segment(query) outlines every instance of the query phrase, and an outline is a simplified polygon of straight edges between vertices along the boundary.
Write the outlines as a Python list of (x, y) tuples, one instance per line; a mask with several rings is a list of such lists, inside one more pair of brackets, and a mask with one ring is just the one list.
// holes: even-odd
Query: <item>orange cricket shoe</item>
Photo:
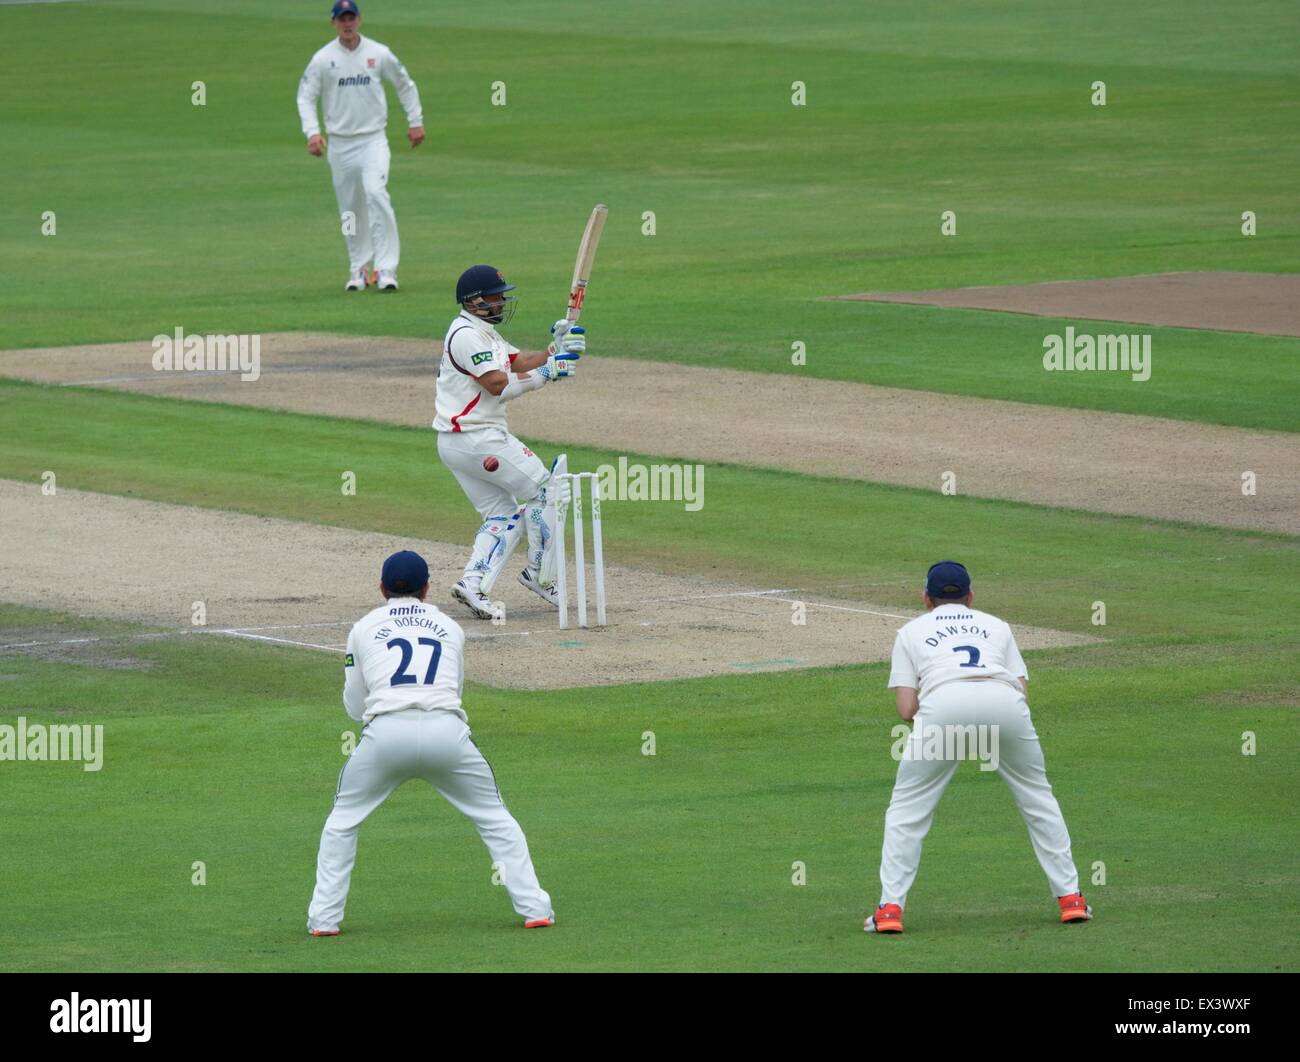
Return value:
[(1093, 917), (1092, 908), (1086, 902), (1081, 893), (1075, 893), (1058, 898), (1062, 923), (1067, 924), (1086, 921)]
[(537, 928), (553, 926), (555, 922), (554, 916), (544, 918), (531, 920), (524, 922), (524, 928)]
[(864, 931), (880, 933), (903, 933), (902, 914), (902, 908), (897, 904), (890, 903), (880, 905), (873, 915), (868, 917), (864, 924)]

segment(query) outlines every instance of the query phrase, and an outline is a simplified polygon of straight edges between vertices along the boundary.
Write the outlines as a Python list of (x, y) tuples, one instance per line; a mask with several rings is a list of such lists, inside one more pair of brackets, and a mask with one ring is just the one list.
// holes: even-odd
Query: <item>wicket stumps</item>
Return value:
[(583, 515), (583, 480), (590, 480), (592, 540), (596, 598), (596, 622), (598, 626), (606, 626), (606, 616), (601, 505), (597, 473), (565, 473), (553, 475), (557, 485), (555, 541), (556, 561), (556, 586), (559, 610), (559, 628), (567, 629), (569, 624), (566, 547), (566, 528), (569, 512), (572, 507), (575, 562), (575, 585), (578, 626), (588, 628)]

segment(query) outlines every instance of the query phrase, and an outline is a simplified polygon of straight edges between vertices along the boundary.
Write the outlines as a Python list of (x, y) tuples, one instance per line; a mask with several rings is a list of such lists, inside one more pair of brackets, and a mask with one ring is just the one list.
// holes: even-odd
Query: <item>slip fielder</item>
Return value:
[[(424, 141), (423, 119), (417, 86), (388, 47), (360, 35), (361, 16), (355, 0), (337, 0), (330, 15), (338, 38), (318, 51), (309, 62), (298, 89), (297, 104), (310, 155), (328, 155), (349, 258), (349, 278), (344, 291), (360, 291), (373, 281), (381, 292), (396, 291), (400, 246), (396, 220), (387, 188), (391, 155), (386, 136), (387, 104), (382, 79), (393, 84), (408, 118), (408, 138), (413, 148)], [(321, 136), (317, 112), (317, 100), (322, 100), (329, 148)]]
[(462, 704), (464, 632), (455, 621), (427, 602), (428, 564), (415, 552), (401, 550), (384, 561), (379, 589), (385, 601), (354, 625), (347, 640), (343, 701), (349, 716), (363, 724), (360, 741), (341, 770), (333, 806), (321, 836), (315, 890), (308, 910), (308, 929), (312, 936), (336, 936), (343, 918), (361, 823), (401, 784), (416, 777), (425, 780), (475, 825), (526, 928), (554, 925), (551, 897), (539, 885), (524, 833), (504, 805), (492, 770), (473, 741)]
[(529, 558), (517, 581), (558, 610), (555, 585), (541, 580), (542, 563), (551, 541), (545, 515), (551, 471), (525, 444), (508, 432), (505, 403), (554, 381), (572, 377), (586, 345), (584, 329), (562, 318), (552, 326), (553, 340), (545, 353), (523, 354), (495, 330), (512, 318), (518, 301), (500, 271), (489, 265), (476, 265), (465, 271), (457, 282), (456, 299), (462, 308), (447, 330), (437, 383), (435, 427), (440, 458), (451, 471), (483, 521), (476, 534), (462, 578), (452, 586), (452, 595), (480, 619), (492, 619), (496, 613), (488, 594), (521, 537), (528, 536)]
[(1080, 892), (1067, 827), (1046, 775), (1044, 759), (1027, 705), (1027, 670), (1010, 627), (997, 617), (973, 609), (970, 576), (962, 564), (945, 560), (929, 568), (923, 602), (928, 612), (903, 626), (896, 635), (888, 686), (894, 689), (898, 715), (913, 724), (899, 763), (895, 785), (886, 816), (880, 872), (881, 902), (863, 926), (867, 932), (900, 933), (906, 898), (916, 876), (923, 844), (939, 801), (960, 760), (944, 757), (952, 746), (941, 742), (944, 754), (935, 755), (935, 744), (926, 744), (936, 729), (958, 728), (971, 733), (980, 726), (996, 728), (998, 756), (996, 769), (1009, 787), (1029, 831), (1034, 851), (1058, 900), (1062, 923), (1084, 922), (1093, 915)]

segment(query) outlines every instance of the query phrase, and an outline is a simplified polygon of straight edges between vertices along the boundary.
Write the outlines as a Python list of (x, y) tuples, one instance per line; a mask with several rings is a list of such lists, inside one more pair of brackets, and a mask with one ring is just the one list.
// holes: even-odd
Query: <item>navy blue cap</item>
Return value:
[(456, 299), (459, 304), (480, 295), (501, 294), (515, 289), (516, 286), (506, 282), (501, 272), (492, 265), (480, 264), (471, 267), (463, 272), (458, 279), (456, 289)]
[(339, 0), (333, 6), (331, 16), (332, 20), (338, 18), (341, 14), (350, 13), (359, 16), (360, 12), (358, 7), (354, 0)]
[(417, 596), (428, 582), (429, 572), (426, 561), (416, 552), (404, 550), (393, 554), (384, 562), (381, 579), (384, 586), (393, 596)]
[(971, 582), (969, 573), (963, 565), (955, 561), (945, 560), (932, 565), (927, 573), (926, 592), (933, 598), (963, 598), (970, 590)]

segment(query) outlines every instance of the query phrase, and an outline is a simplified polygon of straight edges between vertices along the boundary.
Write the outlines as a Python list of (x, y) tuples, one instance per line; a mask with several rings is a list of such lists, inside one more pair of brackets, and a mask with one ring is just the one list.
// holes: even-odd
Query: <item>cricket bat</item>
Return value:
[[(557, 328), (555, 339), (559, 338), (578, 321), (608, 210), (607, 205), (599, 204), (594, 207), (588, 220), (581, 239), (571, 282), (568, 306), (565, 317), (568, 323), (564, 329)], [(538, 581), (544, 586), (552, 585), (556, 582), (557, 560), (563, 564), (563, 542), (564, 527), (559, 506), (564, 506), (563, 512), (567, 513), (568, 497), (560, 499), (561, 485), (553, 477), (549, 492), (550, 498), (543, 515), (548, 533), (548, 547), (544, 552)], [(552, 475), (567, 473), (567, 454), (559, 456), (552, 468)]]
[(603, 204), (598, 204), (593, 210), (586, 225), (579, 247), (572, 278), (566, 318), (570, 328), (578, 321), (589, 282), (596, 253), (609, 209)]

